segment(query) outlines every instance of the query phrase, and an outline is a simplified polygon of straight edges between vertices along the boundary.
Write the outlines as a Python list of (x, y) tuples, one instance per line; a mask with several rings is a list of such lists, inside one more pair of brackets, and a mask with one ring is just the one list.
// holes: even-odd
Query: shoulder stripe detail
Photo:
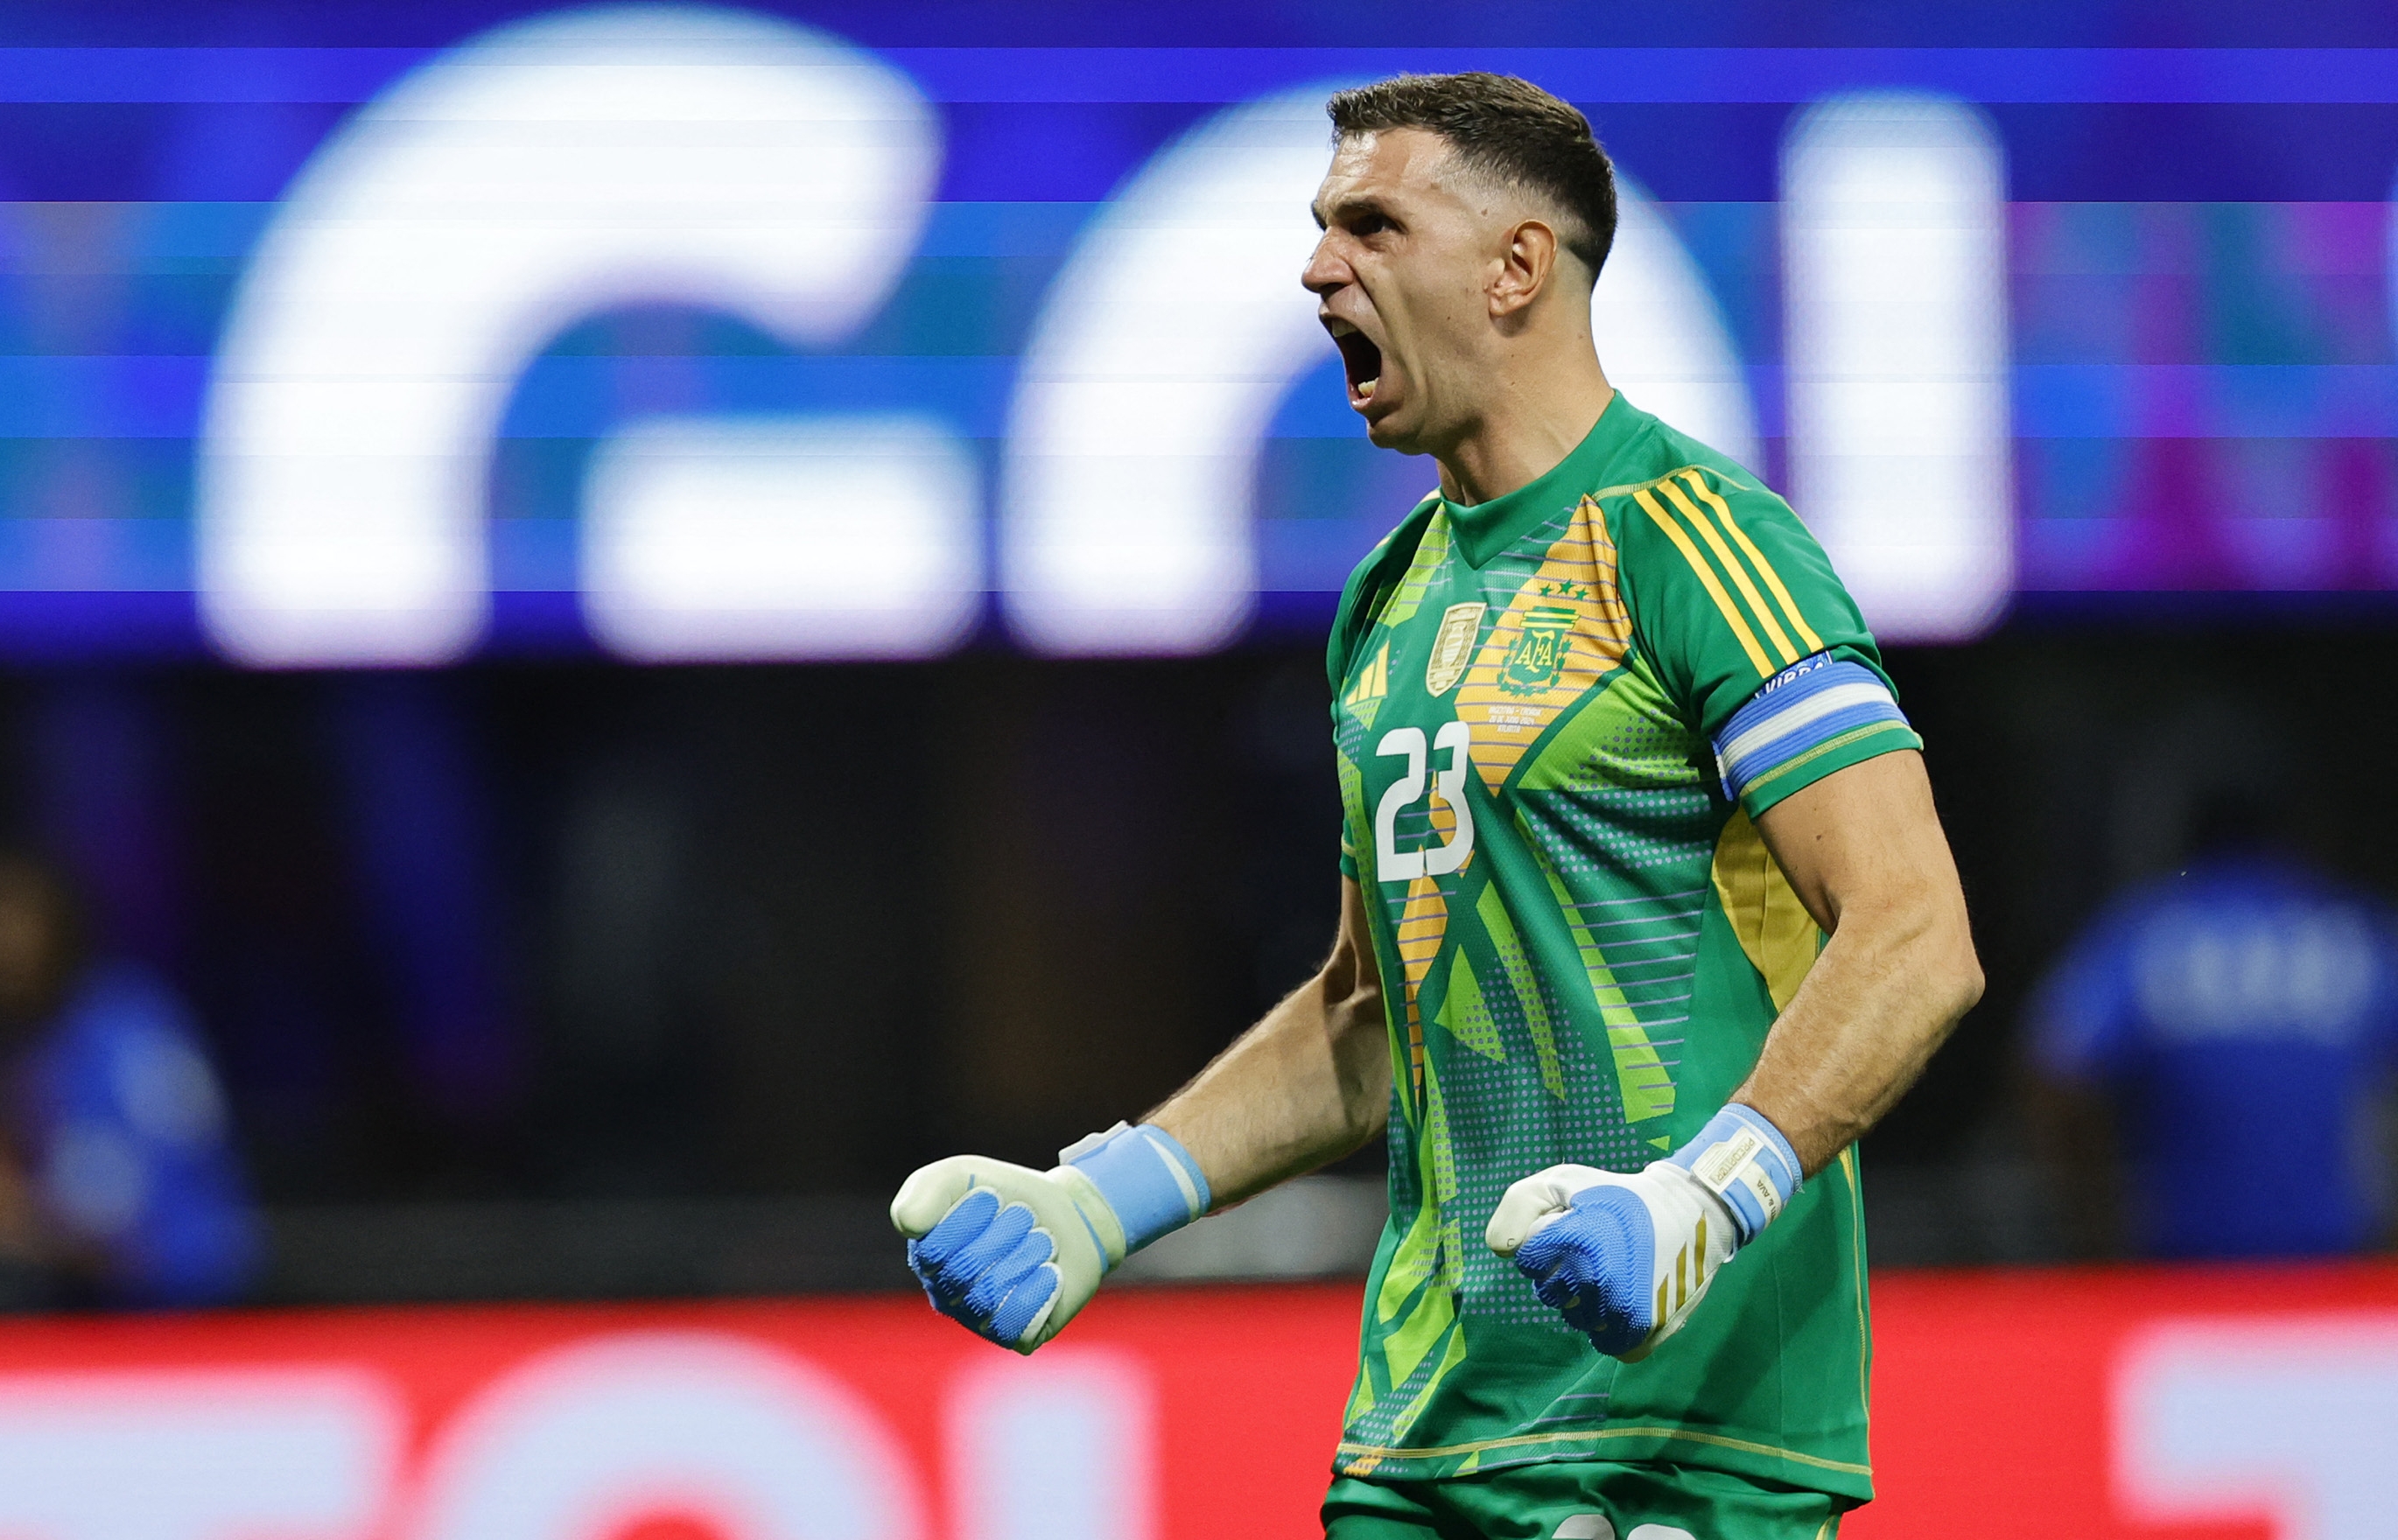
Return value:
[[(1634, 494), (1644, 489), (1654, 489), (1677, 476), (1684, 476), (1703, 469), (1695, 464), (1682, 466), (1664, 475), (1638, 482), (1619, 484), (1595, 489), (1586, 495), (1598, 500)], [(1752, 492), (1762, 488), (1747, 487), (1729, 475), (1722, 477), (1734, 486)], [(1723, 475), (1721, 472), (1710, 470), (1709, 474)]]
[(1860, 663), (1820, 653), (1775, 676), (1729, 720), (1716, 739), (1718, 765), (1727, 794), (1738, 801), (1755, 787), (1832, 745), (1886, 729), (1907, 730), (1907, 722), (1881, 678)]
[(1811, 651), (1822, 651), (1825, 644), (1809, 625), (1773, 567), (1733, 519), (1727, 502), (1705, 483), (1704, 477), (1694, 469), (1680, 473), (1697, 495), (1709, 503), (1719, 522), (1754, 565), (1801, 640)]
[(1675, 483), (1667, 480), (1660, 489), (1713, 552), (1759, 622), (1784, 666), (1793, 663), (1802, 655), (1793, 644), (1749, 578), (1748, 573), (1704, 516)]
[(1644, 488), (1633, 493), (1637, 503), (1677, 548), (1724, 617), (1761, 678), (1772, 676), (1773, 666), (1707, 561), (1676, 522), (1664, 513), (1648, 489)]

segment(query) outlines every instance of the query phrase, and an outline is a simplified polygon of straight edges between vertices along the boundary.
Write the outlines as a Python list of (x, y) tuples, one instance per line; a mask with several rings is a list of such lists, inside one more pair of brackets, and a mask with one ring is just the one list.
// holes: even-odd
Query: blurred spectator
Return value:
[(0, 1173), (0, 1304), (177, 1306), (220, 1302), (236, 1296), (254, 1271), (260, 1252), (259, 1224), (230, 1142), (222, 1096), (186, 1011), (163, 984), (136, 963), (88, 957), (76, 905), (54, 873), (29, 859), (0, 856), (0, 1052), (7, 1062), (8, 1136)]
[(2382, 904), (2318, 873), (2281, 844), (2269, 799), (2230, 793), (2201, 805), (2184, 869), (2120, 894), (2067, 949), (2033, 996), (2028, 1024), (2038, 1121), (2085, 1252), (2186, 1258), (2326, 1254), (2365, 1250), (2382, 1238), (2390, 1152), (2381, 1133), (2398, 1039), (2398, 939)]

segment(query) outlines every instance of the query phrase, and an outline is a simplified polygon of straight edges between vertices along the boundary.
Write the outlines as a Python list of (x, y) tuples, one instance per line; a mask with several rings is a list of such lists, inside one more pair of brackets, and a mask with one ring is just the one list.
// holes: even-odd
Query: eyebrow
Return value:
[(1311, 212), (1320, 229), (1329, 228), (1330, 216), (1360, 213), (1376, 213), (1386, 219), (1394, 218), (1386, 205), (1379, 196), (1369, 194), (1347, 194), (1336, 200), (1328, 211), (1320, 198), (1311, 204)]

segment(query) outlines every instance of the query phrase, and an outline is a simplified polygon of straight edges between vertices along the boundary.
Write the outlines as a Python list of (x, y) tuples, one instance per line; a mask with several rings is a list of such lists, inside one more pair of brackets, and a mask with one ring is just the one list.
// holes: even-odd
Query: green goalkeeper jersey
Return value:
[(1823, 943), (1751, 822), (1778, 799), (1842, 767), (1920, 743), (1895, 710), (1870, 635), (1816, 542), (1783, 502), (1740, 467), (1616, 395), (1582, 445), (1535, 483), (1477, 507), (1430, 497), (1362, 564), (1345, 589), (1328, 651), (1347, 874), (1360, 881), (1384, 987), (1394, 1070), (1389, 1220), (1367, 1288), (1359, 1372), (1335, 1466), (1344, 1476), (1421, 1480), (1555, 1459), (1659, 1460), (1867, 1499), (1866, 1401), (1870, 1357), (1858, 1169), (1853, 1150), (1809, 1182), (1778, 1221), (1726, 1267), (1686, 1328), (1637, 1365), (1602, 1357), (1482, 1240), (1487, 1221), (1509, 1184), (1560, 1161), (1632, 1172), (1693, 1136), (1744, 1079)]

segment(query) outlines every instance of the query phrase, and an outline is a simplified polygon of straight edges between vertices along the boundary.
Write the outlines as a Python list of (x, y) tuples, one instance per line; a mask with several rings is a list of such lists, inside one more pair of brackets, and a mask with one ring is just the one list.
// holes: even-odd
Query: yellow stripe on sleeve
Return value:
[(1675, 521), (1665, 514), (1646, 488), (1633, 493), (1638, 505), (1678, 549), (1731, 627), (1761, 678), (1772, 677), (1774, 668), (1706, 560)]
[(1659, 486), (1677, 509), (1712, 550), (1762, 626), (1785, 665), (1798, 662), (1800, 655), (1747, 575), (1746, 570), (1702, 514), (1669, 477)]
[(1711, 505), (1718, 521), (1751, 561), (1811, 653), (1824, 651), (1825, 646), (1820, 636), (1810, 627), (1775, 569), (1732, 518), (1727, 502), (1706, 484), (1701, 473), (1692, 468), (1682, 473), (1697, 494)]

